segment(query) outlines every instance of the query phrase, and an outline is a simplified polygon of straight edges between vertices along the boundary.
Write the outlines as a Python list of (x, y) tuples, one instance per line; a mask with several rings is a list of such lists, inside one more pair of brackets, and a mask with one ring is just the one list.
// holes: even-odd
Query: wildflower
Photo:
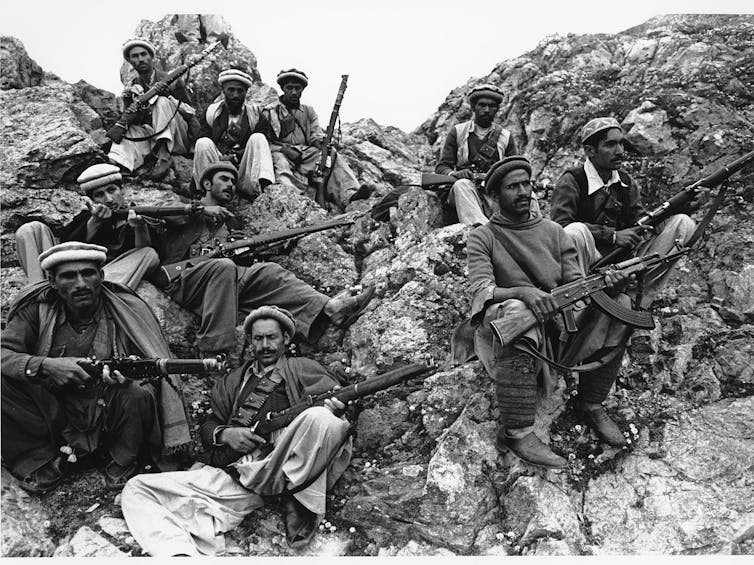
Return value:
[(356, 532), (356, 528), (352, 526), (352, 527), (349, 528), (349, 533), (353, 534), (354, 533)]

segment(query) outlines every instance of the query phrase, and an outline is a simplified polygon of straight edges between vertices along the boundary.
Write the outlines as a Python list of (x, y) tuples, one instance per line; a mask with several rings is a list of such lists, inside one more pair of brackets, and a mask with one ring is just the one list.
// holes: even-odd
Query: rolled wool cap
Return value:
[(59, 244), (50, 248), (39, 255), (40, 266), (45, 271), (50, 272), (60, 264), (77, 261), (90, 261), (95, 262), (98, 266), (102, 266), (106, 260), (107, 248), (99, 245), (85, 243), (81, 242), (72, 241)]
[(295, 320), (289, 311), (273, 305), (271, 306), (262, 306), (250, 312), (244, 321), (243, 326), (245, 333), (250, 333), (253, 322), (259, 319), (274, 319), (280, 323), (283, 330), (293, 336), (295, 332)]
[(99, 163), (89, 167), (81, 173), (77, 179), (81, 190), (87, 194), (91, 191), (99, 187), (116, 182), (120, 183), (122, 179), (122, 175), (118, 166), (107, 163)]
[(305, 88), (308, 84), (308, 78), (306, 74), (302, 71), (293, 68), (288, 70), (282, 70), (278, 73), (277, 78), (277, 82), (282, 88), (287, 82), (296, 81), (302, 83)]
[(514, 170), (521, 169), (526, 171), (530, 176), (532, 171), (530, 162), (525, 157), (518, 155), (509, 156), (491, 166), (485, 178), (485, 187), (487, 190), (494, 189), (503, 179), (508, 173)]
[(155, 56), (156, 50), (153, 44), (146, 39), (138, 38), (133, 38), (128, 40), (124, 43), (122, 47), (122, 51), (124, 59), (128, 60), (129, 53), (132, 48), (137, 46), (144, 47), (151, 55), (153, 57)]
[(499, 104), (501, 103), (504, 97), (504, 93), (501, 89), (494, 85), (488, 83), (486, 84), (478, 85), (470, 90), (467, 96), (469, 103), (473, 106), (479, 98), (485, 97), (490, 98)]
[(247, 88), (251, 87), (253, 82), (251, 76), (241, 70), (235, 69), (228, 69), (219, 73), (218, 78), (218, 82), (221, 86), (230, 81), (237, 81), (243, 84)]
[(226, 171), (232, 174), (237, 181), (238, 177), (238, 171), (232, 163), (228, 161), (219, 161), (210, 164), (205, 168), (200, 177), (199, 184), (201, 185), (203, 181), (209, 177), (209, 180), (216, 173), (222, 171)]
[(617, 119), (610, 117), (600, 117), (591, 120), (581, 129), (581, 138), (582, 144), (595, 134), (603, 130), (615, 128), (621, 129), (621, 126)]

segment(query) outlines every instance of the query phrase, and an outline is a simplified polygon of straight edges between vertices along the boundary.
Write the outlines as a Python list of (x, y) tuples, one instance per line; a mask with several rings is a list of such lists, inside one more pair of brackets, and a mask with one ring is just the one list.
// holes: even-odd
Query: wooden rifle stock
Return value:
[(329, 172), (326, 173), (328, 158), (331, 157), (334, 146), (333, 138), (339, 114), (339, 111), (347, 85), (348, 75), (342, 75), (341, 82), (330, 118), (323, 143), (320, 158), (317, 164), (314, 176), (316, 183), (316, 188), (315, 201), (324, 209), (327, 199), (326, 185), (329, 176)]

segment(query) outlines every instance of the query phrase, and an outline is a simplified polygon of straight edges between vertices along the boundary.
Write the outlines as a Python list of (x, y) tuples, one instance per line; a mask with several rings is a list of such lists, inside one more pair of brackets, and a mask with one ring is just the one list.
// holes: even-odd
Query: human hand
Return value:
[(222, 206), (216, 205), (211, 206), (204, 206), (202, 212), (206, 217), (217, 218), (224, 220), (235, 217), (233, 213), (226, 208)]
[(615, 232), (615, 245), (619, 247), (632, 248), (639, 244), (642, 240), (645, 234), (651, 232), (654, 228), (651, 226), (636, 226), (634, 227), (628, 228), (621, 230)]
[(84, 388), (87, 382), (91, 380), (92, 376), (83, 369), (82, 364), (90, 362), (84, 358), (62, 357), (56, 358), (48, 357), (43, 359), (39, 369), (42, 376), (57, 386), (62, 387), (69, 384)]
[[(325, 408), (331, 411), (336, 417), (340, 417), (344, 414), (346, 409), (346, 405), (340, 400), (335, 397), (330, 397), (332, 398), (325, 399), (323, 404)], [(338, 385), (332, 388), (334, 392), (338, 390), (342, 387)]]
[(146, 222), (143, 216), (137, 214), (133, 209), (129, 209), (128, 214), (126, 220), (129, 226), (133, 228), (138, 228), (146, 225)]
[(556, 301), (551, 294), (534, 287), (519, 287), (518, 292), (518, 298), (523, 301), (534, 314), (538, 321), (542, 322), (546, 319), (554, 314), (558, 311), (558, 306)]
[(263, 445), (267, 443), (265, 439), (253, 432), (251, 428), (245, 427), (230, 427), (222, 430), (219, 435), (218, 439), (220, 442), (229, 446), (234, 450), (241, 453), (250, 453), (259, 445)]
[(166, 97), (170, 95), (170, 89), (165, 81), (157, 81), (153, 86), (159, 96), (164, 96)]
[(621, 271), (609, 270), (605, 272), (605, 280), (607, 293), (611, 296), (613, 296), (624, 291), (628, 286), (634, 275), (629, 275)]
[(461, 169), (463, 170), (453, 171), (449, 175), (457, 179), (463, 179), (474, 180), (474, 174), (471, 170), (467, 169)]
[(126, 384), (127, 380), (118, 370), (112, 371), (108, 365), (104, 365), (102, 372), (102, 378), (103, 382), (107, 385), (111, 385)]

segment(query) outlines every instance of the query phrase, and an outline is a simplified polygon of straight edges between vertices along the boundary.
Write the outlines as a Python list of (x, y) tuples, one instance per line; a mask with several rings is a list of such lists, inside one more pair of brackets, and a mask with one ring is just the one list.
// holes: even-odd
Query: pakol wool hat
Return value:
[(500, 104), (504, 97), (504, 92), (496, 86), (488, 83), (486, 84), (478, 85), (470, 90), (467, 97), (471, 106), (473, 106), (479, 98), (489, 98), (493, 100), (498, 104)]
[(77, 179), (81, 191), (88, 194), (95, 189), (106, 185), (116, 183), (120, 184), (122, 180), (122, 176), (119, 167), (115, 165), (107, 163), (99, 163), (89, 167), (81, 173)]
[(236, 81), (242, 83), (247, 89), (252, 86), (253, 81), (250, 75), (238, 69), (228, 69), (219, 73), (218, 78), (218, 82), (221, 86), (230, 81)]
[(251, 333), (252, 324), (259, 319), (274, 319), (282, 326), (280, 327), (292, 337), (295, 332), (295, 320), (289, 311), (273, 305), (271, 306), (262, 306), (250, 312), (244, 321), (243, 326), (245, 333)]
[(107, 248), (99, 245), (92, 244), (74, 241), (70, 241), (53, 246), (39, 255), (39, 259), (41, 268), (49, 273), (59, 265), (65, 263), (77, 261), (91, 261), (97, 264), (98, 267), (102, 266), (106, 261)]
[(276, 79), (278, 84), (282, 87), (289, 82), (298, 82), (302, 83), (305, 88), (308, 84), (308, 78), (306, 74), (302, 71), (293, 68), (286, 70), (281, 70), (278, 74)]
[(222, 171), (226, 171), (232, 174), (237, 181), (238, 177), (238, 169), (229, 161), (219, 161), (210, 164), (203, 170), (199, 181), (200, 187), (205, 179), (211, 180), (212, 176), (216, 173)]
[(532, 169), (529, 161), (524, 157), (519, 155), (507, 156), (502, 160), (492, 165), (485, 178), (485, 191), (495, 190), (509, 172), (519, 169), (524, 170), (531, 176)]
[(148, 40), (140, 38), (133, 38), (126, 41), (122, 46), (122, 51), (124, 59), (128, 60), (129, 53), (132, 48), (138, 46), (145, 48), (150, 54), (153, 58), (155, 56), (156, 50), (153, 44), (148, 41)]
[(609, 117), (601, 117), (590, 120), (581, 130), (581, 138), (582, 144), (595, 134), (608, 129), (616, 128), (621, 129), (621, 125), (615, 118)]

